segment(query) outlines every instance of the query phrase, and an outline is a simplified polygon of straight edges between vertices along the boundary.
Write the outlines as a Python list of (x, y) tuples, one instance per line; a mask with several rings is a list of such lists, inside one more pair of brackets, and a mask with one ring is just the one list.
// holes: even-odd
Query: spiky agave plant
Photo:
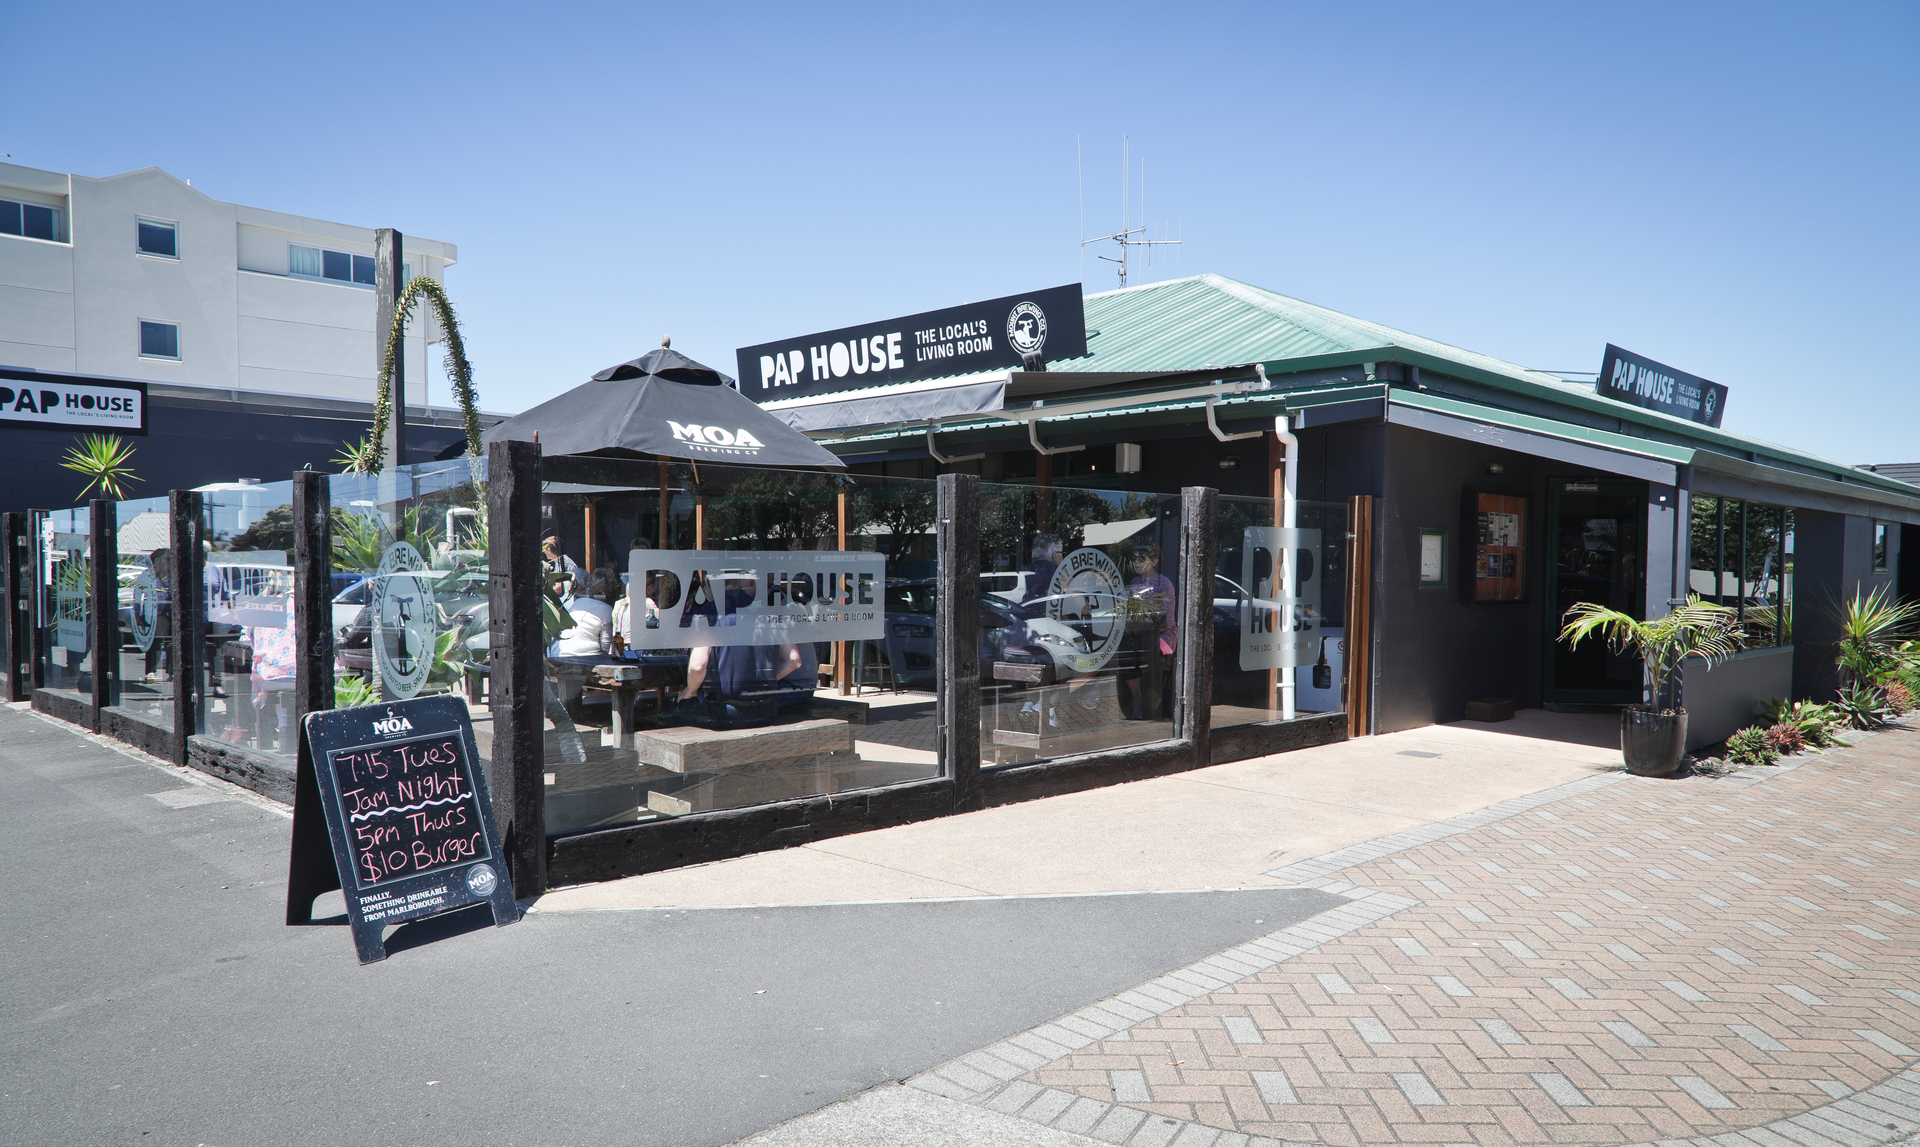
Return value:
[(80, 493), (81, 499), (97, 487), (104, 496), (117, 500), (127, 497), (127, 484), (138, 480), (130, 464), (134, 451), (133, 445), (125, 439), (104, 435), (87, 435), (71, 448), (61, 466), (87, 476), (90, 480)]
[(357, 443), (342, 446), (342, 452), (333, 459), (334, 463), (341, 466), (344, 473), (373, 474), (379, 472), (381, 460), (380, 451), (371, 437), (364, 437)]
[(1644, 621), (1596, 603), (1578, 603), (1566, 611), (1560, 639), (1573, 648), (1590, 636), (1600, 636), (1618, 655), (1630, 651), (1641, 658), (1654, 705), (1672, 711), (1672, 686), (1682, 662), (1691, 657), (1701, 658), (1710, 666), (1740, 650), (1743, 643), (1735, 610), (1701, 601), (1698, 595), (1689, 595), (1686, 604), (1659, 618)]

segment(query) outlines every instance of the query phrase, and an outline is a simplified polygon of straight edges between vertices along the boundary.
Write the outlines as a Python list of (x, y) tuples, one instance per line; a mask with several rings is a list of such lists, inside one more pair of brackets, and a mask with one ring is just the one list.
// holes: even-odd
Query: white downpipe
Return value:
[[(1283, 529), (1291, 530), (1297, 527), (1297, 487), (1299, 442), (1290, 427), (1291, 414), (1281, 414), (1275, 420), (1275, 436), (1284, 447), (1281, 525)], [(1296, 666), (1287, 666), (1280, 670), (1281, 717), (1284, 721), (1296, 718)], [(1287, 552), (1283, 564), (1285, 575), (1284, 596), (1290, 602), (1297, 597), (1297, 552)], [(1293, 607), (1290, 603), (1285, 624), (1291, 629)]]

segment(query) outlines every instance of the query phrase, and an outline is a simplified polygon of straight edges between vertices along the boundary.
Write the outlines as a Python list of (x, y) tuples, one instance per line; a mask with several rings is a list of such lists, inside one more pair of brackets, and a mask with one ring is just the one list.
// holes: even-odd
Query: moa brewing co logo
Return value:
[(388, 716), (372, 721), (371, 726), (374, 733), (389, 737), (411, 731), (413, 727), (408, 719), (403, 715), (396, 715), (389, 708)]
[(1039, 305), (1031, 301), (1021, 301), (1009, 311), (1006, 329), (1009, 345), (1024, 358), (1041, 353), (1045, 343), (1048, 329), (1046, 314)]
[(675, 441), (688, 443), (717, 454), (756, 455), (764, 445), (745, 429), (729, 430), (723, 427), (678, 422), (668, 419), (668, 425), (672, 430)]

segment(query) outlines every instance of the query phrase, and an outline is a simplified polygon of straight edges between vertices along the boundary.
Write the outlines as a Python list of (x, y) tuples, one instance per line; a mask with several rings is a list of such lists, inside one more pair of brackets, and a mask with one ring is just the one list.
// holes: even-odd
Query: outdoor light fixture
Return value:
[(1241, 460), (1238, 456), (1227, 456), (1219, 459), (1217, 463), (1218, 468), (1222, 470), (1234, 470), (1240, 467)]
[(1486, 468), (1486, 472), (1491, 475), (1498, 475), (1504, 473), (1505, 467), (1501, 462), (1495, 461), (1488, 464)]

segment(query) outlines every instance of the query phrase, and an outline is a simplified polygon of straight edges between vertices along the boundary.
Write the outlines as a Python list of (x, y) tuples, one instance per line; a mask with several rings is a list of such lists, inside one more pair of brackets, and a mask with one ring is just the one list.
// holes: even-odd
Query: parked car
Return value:
[[(981, 680), (991, 680), (994, 661), (1041, 659), (1054, 666), (1057, 680), (1074, 675), (1067, 655), (1087, 651), (1086, 639), (1073, 625), (1048, 618), (1043, 598), (1034, 603), (1015, 604), (999, 594), (982, 591), (979, 596), (981, 634), (979, 648)], [(937, 582), (930, 580), (892, 580), (885, 589), (885, 633), (879, 646), (897, 679), (907, 683), (930, 683), (935, 675)]]

